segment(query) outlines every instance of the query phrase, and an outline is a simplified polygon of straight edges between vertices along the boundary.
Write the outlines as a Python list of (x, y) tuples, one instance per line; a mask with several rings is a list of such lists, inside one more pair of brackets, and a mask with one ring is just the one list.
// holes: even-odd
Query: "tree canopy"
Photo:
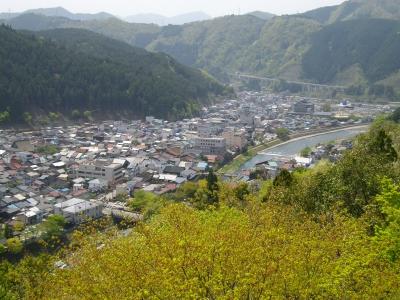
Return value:
[[(0, 295), (10, 295), (17, 299), (85, 299), (90, 298), (153, 299), (160, 298), (199, 299), (256, 299), (275, 298), (304, 299), (316, 298), (327, 299), (396, 299), (400, 297), (400, 227), (399, 222), (400, 200), (400, 178), (398, 154), (400, 147), (400, 126), (394, 122), (381, 119), (373, 124), (369, 132), (358, 137), (353, 143), (353, 148), (347, 151), (338, 162), (322, 161), (312, 169), (282, 170), (274, 180), (257, 180), (251, 184), (240, 182), (223, 182), (211, 170), (204, 180), (183, 184), (176, 193), (162, 197), (144, 192), (136, 192), (130, 203), (132, 209), (146, 215), (145, 219), (129, 232), (108, 226), (75, 233), (70, 245), (56, 255), (24, 258), (15, 266), (0, 262)], [(66, 268), (58, 268), (60, 260)]]
[[(153, 54), (90, 32), (78, 31), (71, 35), (61, 32), (57, 43), (41, 36), (39, 38), (26, 33), (17, 32), (1, 24), (0, 29), (0, 37), (2, 41), (0, 45), (0, 124), (9, 121), (32, 122), (26, 113), (47, 113), (49, 121), (57, 121), (60, 117), (59, 112), (76, 117), (76, 111), (92, 111), (98, 116), (105, 116), (106, 112), (113, 113), (126, 113), (131, 116), (141, 117), (148, 115), (173, 119), (196, 114), (202, 105), (211, 102), (209, 96), (221, 94), (225, 91), (224, 87), (200, 71), (183, 66), (165, 54)], [(75, 40), (80, 37), (80, 44)]]

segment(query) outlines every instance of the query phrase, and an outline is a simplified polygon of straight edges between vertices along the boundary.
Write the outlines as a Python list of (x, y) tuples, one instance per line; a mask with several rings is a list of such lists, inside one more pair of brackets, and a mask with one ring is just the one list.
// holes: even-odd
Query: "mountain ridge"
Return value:
[(268, 20), (276, 16), (277, 15), (268, 12), (260, 11), (253, 11), (248, 13), (245, 15), (249, 15), (257, 17), (264, 20)]
[(200, 11), (196, 11), (169, 17), (157, 14), (138, 14), (129, 16), (124, 18), (124, 20), (130, 23), (134, 23), (155, 24), (160, 26), (171, 25), (182, 25), (186, 23), (196, 22), (211, 19), (211, 17), (205, 13)]
[(117, 18), (113, 15), (105, 12), (101, 12), (92, 14), (88, 13), (73, 13), (62, 7), (49, 7), (51, 8), (46, 8), (30, 9), (23, 12), (17, 13), (0, 13), (0, 19), (8, 20), (14, 18), (21, 16), (21, 15), (32, 14), (42, 15), (48, 17), (60, 17), (67, 18), (71, 20), (87, 21), (92, 20), (102, 20), (110, 18)]
[(29, 112), (42, 114), (48, 112), (58, 112), (68, 116), (73, 110), (97, 112), (98, 118), (106, 114), (121, 113), (128, 117), (143, 117), (148, 114), (169, 119), (179, 118), (196, 114), (203, 105), (210, 103), (212, 95), (220, 95), (225, 91), (224, 87), (200, 71), (181, 65), (169, 56), (158, 53), (151, 53), (91, 32), (77, 29), (60, 29), (50, 37), (50, 33), (37, 33), (39, 37), (26, 33), (17, 32), (5, 26), (0, 26), (0, 36), (2, 40), (0, 47), (0, 85), (8, 89), (0, 89), (0, 111), (10, 111), (13, 121), (22, 122), (23, 114)]
[(306, 12), (300, 15), (317, 20), (324, 24), (330, 24), (341, 21), (345, 21), (354, 19), (377, 18), (381, 18), (395, 20), (400, 20), (400, 3), (396, 0), (348, 0), (339, 5), (324, 7), (316, 9)]
[[(316, 48), (312, 41), (314, 36), (324, 29), (342, 22), (354, 21), (361, 34), (368, 33), (368, 24), (360, 25), (365, 20), (378, 19), (400, 21), (400, 7), (395, 0), (375, 0), (359, 1), (353, 0), (334, 6), (324, 7), (301, 14), (281, 16), (272, 16), (268, 13), (266, 19), (253, 14), (227, 16), (181, 25), (158, 26), (153, 24), (138, 24), (125, 22), (116, 18), (104, 20), (76, 21), (52, 17), (26, 15), (9, 20), (8, 23), (17, 29), (43, 30), (57, 28), (78, 28), (90, 30), (154, 52), (164, 52), (186, 65), (204, 70), (222, 81), (229, 82), (229, 74), (238, 72), (286, 80), (298, 80), (308, 82), (324, 82), (328, 84), (344, 84), (348, 86), (361, 84), (366, 86), (384, 82), (399, 90), (395, 85), (397, 81), (396, 70), (391, 73), (387, 59), (382, 60), (384, 73), (377, 81), (372, 80), (363, 70), (357, 63), (338, 68), (330, 78), (331, 82), (327, 82), (323, 77), (317, 78), (305, 69), (304, 57), (312, 47)], [(351, 56), (351, 49), (347, 48), (348, 53), (342, 54), (341, 60)], [(368, 47), (374, 47), (373, 43), (367, 43)], [(348, 27), (347, 31), (356, 30)], [(314, 61), (319, 61), (317, 55)], [(355, 47), (354, 42), (348, 41)], [(339, 30), (338, 26), (332, 28)]]

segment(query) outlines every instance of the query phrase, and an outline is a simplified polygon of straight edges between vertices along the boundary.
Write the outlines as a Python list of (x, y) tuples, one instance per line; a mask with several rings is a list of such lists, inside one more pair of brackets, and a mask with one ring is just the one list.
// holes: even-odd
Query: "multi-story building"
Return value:
[(223, 130), (225, 124), (223, 120), (217, 119), (213, 119), (206, 122), (205, 122), (198, 124), (197, 129), (198, 135), (201, 137), (210, 137), (215, 135), (219, 135)]
[(241, 149), (247, 145), (247, 142), (246, 135), (245, 131), (241, 130), (236, 131), (234, 128), (228, 128), (222, 133), (222, 137), (225, 138), (226, 142), (226, 146), (229, 148), (236, 148), (234, 147)]
[(296, 113), (314, 113), (315, 109), (315, 105), (307, 100), (303, 100), (296, 102), (293, 106), (293, 111)]
[(221, 155), (225, 153), (226, 149), (226, 142), (225, 138), (219, 137), (214, 137), (206, 138), (202, 137), (198, 137), (194, 139), (195, 145), (195, 149), (201, 151), (202, 154), (207, 155)]
[(106, 180), (109, 185), (117, 183), (121, 181), (124, 175), (123, 170), (123, 164), (119, 163), (113, 163), (112, 161), (99, 159), (94, 161), (87, 161), (81, 164), (74, 170), (72, 175), (76, 178), (81, 177), (87, 178), (102, 179)]
[(81, 199), (77, 198), (73, 198), (64, 202), (56, 204), (54, 207), (54, 214), (65, 216), (64, 217), (68, 223), (78, 224), (91, 219), (97, 219), (102, 217), (103, 204), (100, 202), (88, 201)]

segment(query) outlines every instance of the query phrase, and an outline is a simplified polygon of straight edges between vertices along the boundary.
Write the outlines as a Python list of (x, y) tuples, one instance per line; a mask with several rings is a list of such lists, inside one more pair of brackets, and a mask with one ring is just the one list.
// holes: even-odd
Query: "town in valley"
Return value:
[(140, 190), (158, 195), (172, 193), (183, 183), (205, 177), (211, 168), (226, 180), (252, 182), (256, 178), (253, 174), (262, 174), (266, 178), (271, 178), (282, 168), (290, 170), (300, 166), (311, 167), (316, 160), (323, 158), (332, 159), (352, 145), (348, 142), (336, 141), (310, 149), (308, 153), (269, 159), (251, 168), (241, 168), (234, 171), (224, 171), (224, 166), (229, 165), (238, 155), (271, 142), (326, 132), (342, 128), (349, 128), (368, 124), (378, 116), (392, 112), (393, 106), (385, 104), (352, 103), (348, 100), (336, 101), (262, 92), (243, 91), (238, 93), (237, 99), (226, 99), (203, 109), (200, 117), (169, 122), (149, 116), (142, 120), (101, 121), (76, 125), (52, 126), (30, 131), (20, 131), (8, 129), (0, 131), (0, 216), (2, 223), (15, 228), (19, 224), (24, 230), (13, 232), (26, 242), (35, 238), (35, 227), (49, 216), (55, 214), (61, 215), (73, 227), (89, 219), (96, 219), (106, 215), (130, 218), (136, 222), (143, 217), (127, 205), (127, 200)]

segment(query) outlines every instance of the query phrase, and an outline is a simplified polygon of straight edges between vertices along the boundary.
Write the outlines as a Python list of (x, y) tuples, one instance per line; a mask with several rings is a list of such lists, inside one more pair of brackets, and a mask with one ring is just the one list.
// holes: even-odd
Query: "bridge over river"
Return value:
[[(296, 84), (300, 86), (306, 91), (312, 92), (316, 91), (327, 90), (335, 90), (339, 92), (344, 92), (346, 88), (345, 86), (333, 85), (319, 84), (306, 82), (296, 81), (284, 80), (288, 83), (292, 84)], [(266, 81), (270, 83), (277, 82), (285, 79), (274, 78), (268, 77), (264, 77), (253, 75), (237, 73), (233, 74), (229, 74), (229, 75), (235, 78), (244, 79), (253, 79), (262, 81)]]

